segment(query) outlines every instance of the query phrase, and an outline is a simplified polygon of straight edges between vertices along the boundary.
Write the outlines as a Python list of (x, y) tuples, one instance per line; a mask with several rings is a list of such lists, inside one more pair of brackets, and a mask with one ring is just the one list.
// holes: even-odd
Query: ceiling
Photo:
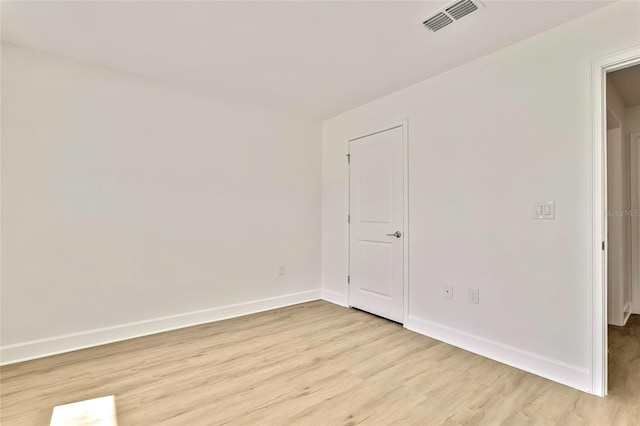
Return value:
[(640, 65), (634, 66), (610, 73), (612, 81), (627, 107), (632, 107), (640, 105)]
[(608, 3), (600, 1), (484, 1), (486, 7), (433, 34), (420, 26), (421, 19), (449, 2), (425, 1), (251, 1), (172, 1), (90, 1), (52, 2), (2, 1), (2, 40), (7, 42), (119, 69), (158, 80), (176, 87), (207, 93), (220, 99), (266, 105), (281, 110), (302, 114), (314, 119), (325, 119), (583, 15)]

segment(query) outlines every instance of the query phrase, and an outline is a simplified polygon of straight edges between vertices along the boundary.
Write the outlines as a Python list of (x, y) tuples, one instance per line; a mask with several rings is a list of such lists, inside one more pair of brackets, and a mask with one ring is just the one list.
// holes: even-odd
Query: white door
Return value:
[(403, 133), (403, 127), (398, 127), (350, 141), (350, 270), (349, 305), (398, 322), (404, 322), (403, 308), (404, 256), (404, 240)]

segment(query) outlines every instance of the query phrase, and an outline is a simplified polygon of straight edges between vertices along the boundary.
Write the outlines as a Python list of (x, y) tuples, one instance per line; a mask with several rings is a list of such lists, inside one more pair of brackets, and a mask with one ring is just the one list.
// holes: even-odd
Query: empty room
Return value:
[(3, 426), (63, 425), (639, 425), (640, 416), (640, 2), (489, 0), (419, 1), (1, 1), (0, 422)]

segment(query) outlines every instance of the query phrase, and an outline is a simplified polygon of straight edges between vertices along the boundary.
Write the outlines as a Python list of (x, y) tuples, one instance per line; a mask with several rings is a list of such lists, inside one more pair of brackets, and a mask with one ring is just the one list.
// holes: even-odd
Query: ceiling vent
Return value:
[(422, 24), (431, 31), (435, 32), (471, 13), (478, 10), (480, 8), (484, 7), (479, 0), (458, 0), (448, 5), (422, 20)]

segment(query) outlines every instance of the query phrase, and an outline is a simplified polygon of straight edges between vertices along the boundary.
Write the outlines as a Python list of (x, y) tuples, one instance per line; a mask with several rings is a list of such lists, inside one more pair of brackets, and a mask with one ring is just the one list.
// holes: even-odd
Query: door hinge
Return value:
[(350, 284), (350, 275), (348, 275), (348, 278), (347, 283)]
[(348, 164), (349, 162), (350, 164), (350, 154), (346, 154)]
[(350, 213), (348, 216), (348, 222), (350, 225)]
[(604, 252), (605, 248), (605, 243), (606, 242), (602, 241), (602, 249)]

